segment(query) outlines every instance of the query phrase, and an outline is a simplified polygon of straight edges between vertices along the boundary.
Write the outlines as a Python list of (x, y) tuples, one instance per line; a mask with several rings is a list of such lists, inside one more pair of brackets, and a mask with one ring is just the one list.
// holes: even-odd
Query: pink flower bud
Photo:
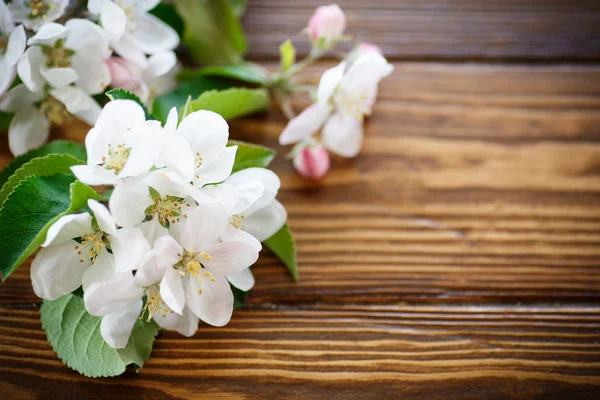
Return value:
[(308, 23), (308, 29), (311, 40), (316, 41), (323, 37), (327, 44), (343, 35), (346, 25), (346, 21), (345, 14), (337, 5), (333, 4), (331, 5), (318, 7)]
[(383, 52), (380, 47), (377, 46), (371, 43), (363, 43), (358, 46), (358, 53), (361, 54), (373, 53), (374, 52), (383, 55)]
[(118, 88), (123, 88), (132, 91), (138, 89), (141, 83), (140, 78), (140, 73), (139, 69), (135, 64), (120, 57), (114, 56), (105, 61), (105, 62), (109, 69), (111, 77), (111, 86)]
[(310, 179), (317, 180), (323, 177), (328, 170), (330, 165), (329, 155), (326, 149), (319, 145), (318, 146), (312, 147), (307, 146), (297, 153), (293, 160), (293, 164), (298, 173), (305, 178)]

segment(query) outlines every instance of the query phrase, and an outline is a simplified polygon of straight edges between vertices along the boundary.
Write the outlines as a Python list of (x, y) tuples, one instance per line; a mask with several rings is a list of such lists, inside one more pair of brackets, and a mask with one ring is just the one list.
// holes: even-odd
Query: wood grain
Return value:
[[(387, 56), (397, 60), (449, 59), (454, 60), (474, 59), (483, 60), (598, 60), (600, 56), (600, 7), (596, 1), (590, 0), (571, 1), (567, 0), (542, 1), (538, 0), (506, 0), (499, 2), (476, 0), (405, 0), (383, 1), (339, 0), (339, 4), (347, 14), (347, 33), (362, 41), (366, 40), (381, 46)], [(277, 58), (279, 45), (289, 38), (293, 39), (300, 54), (306, 54), (310, 46), (300, 32), (306, 25), (315, 8), (325, 3), (319, 0), (293, 1), (253, 0), (243, 21), (249, 41), (249, 56), (256, 59)]]
[(597, 372), (600, 367), (600, 308), (596, 307), (398, 306), (321, 306), (288, 308), (239, 310), (226, 328), (201, 327), (193, 338), (182, 338), (176, 334), (162, 332), (150, 360), (138, 376), (130, 373), (118, 378), (93, 380), (75, 374), (62, 365), (49, 346), (40, 327), (38, 311), (24, 308), (3, 309), (0, 318), (2, 391), (29, 397), (42, 395), (49, 390), (74, 397), (113, 396), (118, 393), (119, 398), (242, 398), (247, 399), (284, 398), (338, 398), (359, 399), (376, 397), (445, 399), (454, 395), (464, 399), (489, 399), (492, 392), (495, 398), (589, 398), (600, 389)]

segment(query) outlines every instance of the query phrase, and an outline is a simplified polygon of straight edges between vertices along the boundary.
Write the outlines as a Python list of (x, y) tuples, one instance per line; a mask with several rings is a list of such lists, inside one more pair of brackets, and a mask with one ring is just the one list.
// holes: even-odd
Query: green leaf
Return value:
[(137, 369), (141, 368), (145, 360), (149, 357), (154, 339), (159, 329), (155, 322), (148, 323), (138, 320), (134, 326), (133, 332), (127, 345), (124, 349), (118, 350), (111, 347), (103, 340), (100, 330), (101, 317), (90, 316), (85, 309), (83, 298), (72, 294), (68, 294), (54, 301), (44, 301), (40, 311), (42, 326), (46, 333), (49, 341), (57, 355), (67, 366), (88, 377), (105, 377), (121, 375), (125, 370), (127, 365), (134, 363)]
[(162, 2), (149, 12), (157, 17), (168, 25), (175, 30), (180, 37), (182, 36), (184, 30), (184, 26), (183, 21), (179, 15), (176, 11), (174, 5)]
[(28, 176), (32, 175), (43, 176), (53, 175), (59, 173), (71, 173), (70, 167), (74, 165), (82, 164), (82, 161), (68, 154), (50, 154), (45, 156), (32, 159), (32, 160), (22, 165), (5, 183), (0, 190), (0, 206), (4, 202), (7, 197), (20, 182)]
[(207, 67), (195, 70), (184, 70), (177, 76), (181, 79), (186, 80), (201, 76), (215, 76), (223, 78), (234, 79), (242, 82), (264, 86), (267, 81), (267, 73), (264, 68), (256, 64), (248, 62), (236, 65), (216, 66)]
[(231, 83), (218, 78), (199, 77), (183, 84), (177, 89), (173, 91), (157, 97), (154, 101), (152, 110), (155, 116), (164, 123), (166, 121), (168, 114), (172, 107), (175, 107), (179, 109), (185, 104), (189, 96), (196, 98), (206, 91), (216, 89), (225, 89), (231, 87)]
[(60, 154), (68, 154), (84, 162), (87, 160), (85, 147), (81, 145), (66, 141), (55, 141), (33, 150), (32, 150), (18, 157), (9, 163), (0, 173), (0, 186), (5, 184), (10, 177), (18, 169), (24, 164), (35, 158), (55, 153)]
[(139, 97), (133, 93), (121, 88), (115, 88), (117, 89), (112, 89), (106, 92), (105, 94), (111, 101), (119, 99), (126, 100), (132, 100), (138, 103), (143, 109), (147, 120), (152, 120), (157, 118), (151, 114), (146, 107)]
[(175, 7), (184, 22), (183, 44), (195, 59), (205, 64), (216, 65), (238, 64), (242, 61), (247, 45), (241, 25), (231, 6), (227, 0), (175, 0)]
[(246, 292), (241, 290), (230, 284), (231, 289), (234, 296), (234, 300), (233, 309), (235, 310), (243, 307), (247, 299), (249, 292)]
[(8, 113), (1, 111), (0, 112), (0, 130), (7, 130), (9, 127), (11, 121), (14, 114), (12, 113)]
[(295, 282), (298, 280), (298, 271), (296, 250), (294, 236), (286, 223), (280, 230), (264, 242), (262, 243), (277, 256), (287, 267)]
[(245, 13), (247, 8), (246, 1), (244, 0), (227, 0), (233, 12), (238, 19), (240, 19)]
[(31, 255), (35, 252), (45, 239), (46, 233), (50, 226), (61, 216), (77, 211), (86, 206), (88, 198), (103, 199), (92, 188), (78, 181), (72, 175), (60, 174), (43, 177), (31, 175), (24, 179), (7, 197), (0, 212), (0, 271), (3, 281)]
[(196, 99), (191, 102), (190, 106), (193, 111), (206, 110), (216, 112), (228, 120), (268, 109), (269, 101), (267, 89), (230, 88), (225, 90), (213, 90), (205, 92)]
[(247, 143), (239, 141), (230, 140), (227, 146), (238, 146), (232, 173), (248, 168), (256, 167), (265, 168), (267, 167), (276, 155), (276, 151), (267, 147)]
[(280, 54), (281, 66), (282, 71), (285, 71), (291, 67), (295, 62), (296, 56), (296, 52), (291, 40), (288, 39), (287, 41), (280, 45), (279, 50)]

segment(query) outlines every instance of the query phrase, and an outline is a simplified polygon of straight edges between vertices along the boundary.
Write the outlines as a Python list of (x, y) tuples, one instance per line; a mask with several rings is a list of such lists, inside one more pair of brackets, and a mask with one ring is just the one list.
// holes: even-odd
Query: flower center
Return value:
[[(211, 256), (207, 253), (203, 251), (199, 252), (184, 250), (183, 258), (173, 267), (178, 270), (181, 277), (189, 275), (198, 280), (199, 284), (203, 284), (203, 277), (207, 278), (210, 282), (215, 282), (216, 280), (209, 271), (204, 268), (198, 260), (198, 259), (211, 260)], [(197, 293), (202, 295), (202, 289), (198, 289)]]
[(236, 228), (238, 229), (242, 229), (243, 231), (243, 225), (242, 225), (244, 218), (244, 216), (242, 215), (236, 214), (232, 216), (231, 215), (229, 222), (232, 225)]
[(338, 108), (339, 108), (347, 115), (352, 116), (360, 121), (362, 121), (365, 115), (371, 115), (371, 110), (369, 102), (369, 97), (360, 92), (348, 92), (344, 90), (340, 90), (335, 96), (334, 100)]
[(181, 210), (183, 204), (190, 205), (185, 203), (185, 199), (176, 196), (166, 195), (163, 198), (156, 189), (149, 187), (150, 196), (154, 203), (149, 206), (145, 211), (146, 215), (155, 215), (158, 219), (160, 224), (167, 228), (168, 228), (171, 223), (176, 223), (180, 221)]
[(67, 110), (63, 103), (52, 97), (48, 97), (46, 101), (41, 104), (41, 108), (50, 122), (56, 125), (62, 125), (71, 118), (70, 114)]
[(32, 18), (41, 18), (45, 20), (47, 17), (47, 12), (55, 8), (54, 2), (47, 2), (43, 0), (31, 0), (24, 4), (31, 9), (30, 16)]
[(46, 45), (42, 46), (42, 50), (47, 57), (47, 66), (57, 68), (66, 68), (71, 66), (71, 61), (69, 57), (76, 53), (65, 46), (63, 39), (58, 39), (53, 46)]
[(142, 320), (147, 311), (147, 317), (146, 321), (150, 322), (154, 315), (159, 314), (163, 317), (166, 317), (167, 313), (174, 313), (166, 304), (163, 300), (160, 294), (159, 284), (156, 283), (152, 285), (145, 288), (146, 298), (146, 303), (143, 308), (139, 319)]
[(106, 157), (102, 157), (103, 165), (105, 169), (115, 171), (116, 174), (119, 174), (125, 166), (129, 157), (131, 152), (131, 148), (125, 148), (125, 144), (118, 144), (114, 149), (110, 143), (108, 146), (108, 160)]
[[(88, 247), (87, 255), (91, 261), (92, 266), (95, 262), (97, 257), (105, 244), (104, 241), (104, 234), (101, 230), (97, 232), (88, 234), (84, 234), (81, 238), (81, 244), (74, 246), (80, 256), (82, 252), (81, 248)], [(80, 263), (84, 263), (84, 258), (80, 259)]]

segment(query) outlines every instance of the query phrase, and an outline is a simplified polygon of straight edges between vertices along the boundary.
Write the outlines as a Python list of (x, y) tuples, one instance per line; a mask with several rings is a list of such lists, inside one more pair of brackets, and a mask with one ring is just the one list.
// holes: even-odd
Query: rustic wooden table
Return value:
[[(298, 243), (301, 280), (294, 284), (278, 261), (265, 251), (254, 270), (258, 282), (245, 309), (236, 312), (230, 324), (223, 328), (202, 327), (190, 340), (169, 332), (160, 333), (151, 358), (138, 376), (132, 371), (113, 379), (87, 379), (63, 366), (52, 350), (39, 323), (39, 301), (32, 292), (28, 266), (20, 269), (0, 289), (0, 391), (4, 397), (232, 398), (479, 399), (589, 399), (600, 396), (600, 9), (598, 1), (476, 0), (338, 1), (348, 14), (349, 33), (379, 43), (396, 66), (393, 75), (383, 82), (374, 115), (367, 123), (364, 150), (355, 160), (335, 160), (333, 170), (322, 183), (307, 183), (296, 176), (290, 164), (279, 157), (273, 166), (284, 182), (281, 199), (288, 209)], [(319, 0), (290, 1), (254, 0), (244, 20), (250, 42), (251, 59), (275, 66), (277, 46), (292, 32), (299, 32)], [(286, 121), (275, 108), (269, 113), (231, 123), (231, 137), (275, 146)], [(88, 128), (76, 124), (55, 134), (80, 141)], [(329, 62), (306, 71), (306, 80), (314, 82)], [(10, 159), (5, 138), (1, 138), (1, 166)]]

